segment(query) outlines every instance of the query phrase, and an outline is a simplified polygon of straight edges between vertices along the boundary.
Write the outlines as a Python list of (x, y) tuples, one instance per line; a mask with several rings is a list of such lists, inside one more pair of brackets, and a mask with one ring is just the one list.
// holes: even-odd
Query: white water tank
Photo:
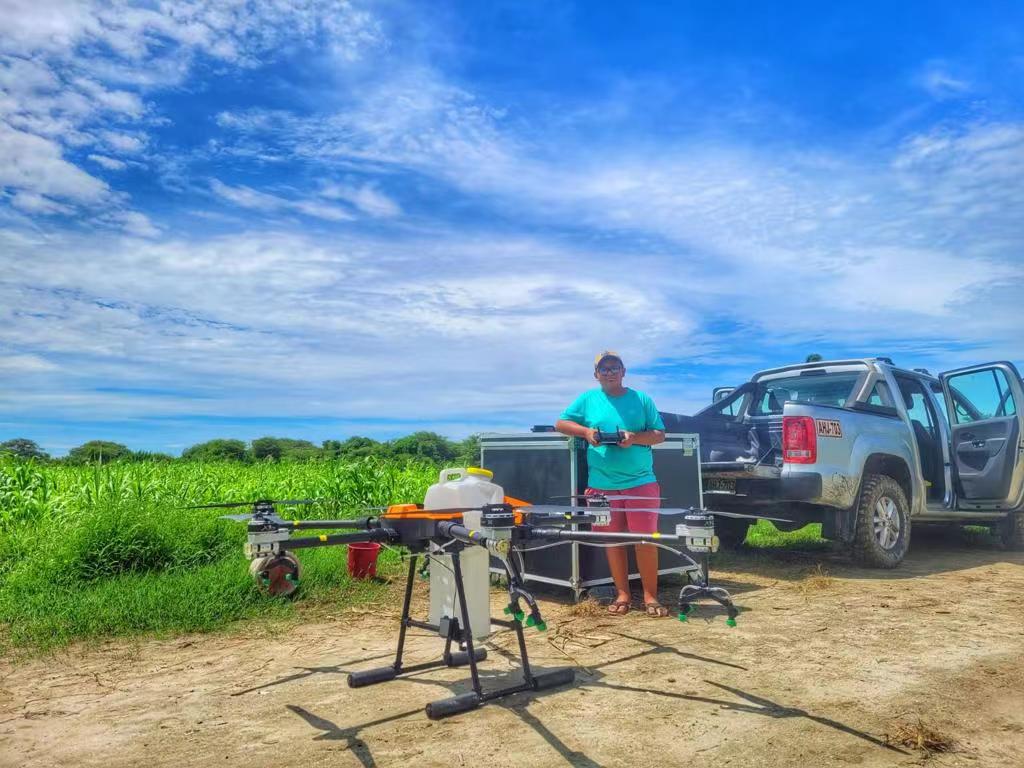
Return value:
[[(494, 474), (485, 469), (471, 467), (441, 470), (439, 481), (428, 489), (424, 501), (424, 510), (482, 506), (503, 503), (504, 489), (490, 481)], [(473, 638), (477, 640), (485, 638), (490, 634), (489, 573), (489, 553), (483, 546), (469, 545), (460, 552), (460, 563)], [(461, 609), (459, 605), (450, 555), (440, 554), (437, 545), (431, 545), (430, 563), (430, 606), (429, 623), (437, 625), (444, 616), (455, 618), (462, 624)], [(479, 515), (467, 514), (464, 523), (468, 528), (478, 525)]]

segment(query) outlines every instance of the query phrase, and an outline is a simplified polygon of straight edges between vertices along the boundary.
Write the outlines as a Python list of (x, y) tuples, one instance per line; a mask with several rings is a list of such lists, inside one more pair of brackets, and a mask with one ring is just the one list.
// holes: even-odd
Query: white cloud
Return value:
[(244, 185), (230, 186), (216, 179), (210, 181), (210, 189), (219, 197), (243, 208), (267, 212), (280, 212), (297, 211), (306, 215), (331, 221), (346, 221), (354, 218), (351, 213), (339, 207), (313, 199), (290, 200), (276, 195), (258, 191)]
[(934, 98), (941, 99), (959, 96), (968, 93), (973, 89), (971, 83), (965, 79), (957, 77), (950, 73), (948, 65), (942, 62), (930, 62), (917, 77), (918, 84)]
[(362, 211), (374, 217), (385, 218), (396, 216), (401, 213), (401, 209), (396, 202), (369, 184), (358, 186), (329, 184), (320, 193), (325, 197), (331, 199), (339, 199), (347, 201)]
[(127, 163), (117, 159), (97, 154), (89, 154), (87, 158), (108, 170), (123, 170), (127, 167)]
[(13, 196), (11, 203), (16, 209), (29, 214), (70, 214), (73, 209), (37, 194), (21, 191)]
[(57, 197), (80, 203), (96, 203), (107, 197), (109, 189), (104, 182), (90, 175), (64, 159), (60, 145), (52, 140), (14, 129), (0, 121), (0, 185), (30, 193)]
[[(99, 195), (81, 193), (88, 176), (63, 150), (97, 146), (91, 159), (112, 170), (116, 161), (95, 160), (108, 153), (137, 155), (151, 140), (139, 123), (150, 115), (143, 97), (148, 90), (178, 85), (186, 78), (196, 58), (206, 57), (238, 67), (255, 66), (299, 45), (326, 45), (339, 60), (352, 62), (384, 42), (376, 17), (345, 0), (277, 0), (257, 5), (243, 0), (199, 0), (172, 3), (122, 2), (111, 4), (102, 0), (0, 0), (0, 120), (5, 131), (16, 131), (23, 146), (25, 134), (50, 143), (20, 156), (17, 171), (1, 172), (0, 182), (22, 197), (22, 212), (53, 213), (37, 203), (41, 196), (58, 196), (64, 204), (98, 203)], [(339, 212), (309, 204), (323, 217), (341, 218)], [(123, 197), (105, 196), (104, 203), (123, 209)], [(12, 147), (0, 148), (0, 164), (10, 156)], [(107, 220), (135, 221), (138, 217), (111, 215)], [(62, 193), (71, 184), (78, 188), (71, 194)]]

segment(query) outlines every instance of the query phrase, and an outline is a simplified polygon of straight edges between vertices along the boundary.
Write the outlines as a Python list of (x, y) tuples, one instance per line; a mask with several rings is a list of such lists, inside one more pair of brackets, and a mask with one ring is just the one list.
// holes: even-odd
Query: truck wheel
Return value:
[(740, 548), (744, 542), (752, 522), (743, 519), (715, 517), (715, 533), (718, 538), (721, 548), (733, 550)]
[(871, 567), (893, 568), (899, 565), (909, 548), (910, 536), (910, 525), (909, 506), (905, 495), (899, 484), (888, 475), (865, 475), (860, 496), (854, 542), (854, 556), (860, 562)]
[(1024, 550), (1024, 511), (1010, 512), (999, 525), (999, 530), (1000, 538), (1004, 546), (1008, 549), (1016, 551)]

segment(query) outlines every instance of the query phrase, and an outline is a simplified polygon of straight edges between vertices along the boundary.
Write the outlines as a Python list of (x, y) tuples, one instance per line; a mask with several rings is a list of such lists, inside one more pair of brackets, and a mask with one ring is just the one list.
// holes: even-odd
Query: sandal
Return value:
[(663, 605), (658, 602), (645, 603), (646, 614), (651, 617), (668, 617), (668, 609)]
[(630, 610), (631, 605), (629, 601), (615, 601), (608, 605), (608, 613), (621, 616), (627, 614)]

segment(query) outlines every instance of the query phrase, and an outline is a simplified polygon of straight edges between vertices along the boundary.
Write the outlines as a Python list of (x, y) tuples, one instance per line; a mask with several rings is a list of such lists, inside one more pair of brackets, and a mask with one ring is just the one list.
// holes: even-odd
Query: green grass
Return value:
[[(259, 498), (327, 498), (344, 500), (344, 504), (281, 507), (283, 517), (339, 517), (357, 513), (361, 507), (418, 500), (437, 476), (437, 468), (430, 464), (372, 459), (353, 462), (322, 461), (299, 464), (233, 464), (146, 463), (77, 467), (39, 464), (0, 457), (0, 632), (0, 651), (38, 651), (59, 647), (77, 639), (214, 630), (240, 619), (286, 617), (303, 607), (371, 600), (384, 589), (380, 582), (350, 580), (346, 570), (347, 549), (343, 547), (308, 550), (301, 554), (303, 577), (297, 601), (272, 598), (255, 590), (242, 551), (246, 527), (219, 518), (226, 510), (183, 508), (190, 505), (218, 501), (247, 501)], [(387, 551), (381, 557), (380, 572), (386, 574), (398, 569), (398, 555)]]
[(821, 524), (812, 524), (791, 532), (782, 532), (775, 528), (769, 521), (760, 520), (750, 528), (745, 542), (747, 547), (760, 550), (775, 549), (798, 550), (825, 550), (831, 547), (830, 541), (821, 537)]

